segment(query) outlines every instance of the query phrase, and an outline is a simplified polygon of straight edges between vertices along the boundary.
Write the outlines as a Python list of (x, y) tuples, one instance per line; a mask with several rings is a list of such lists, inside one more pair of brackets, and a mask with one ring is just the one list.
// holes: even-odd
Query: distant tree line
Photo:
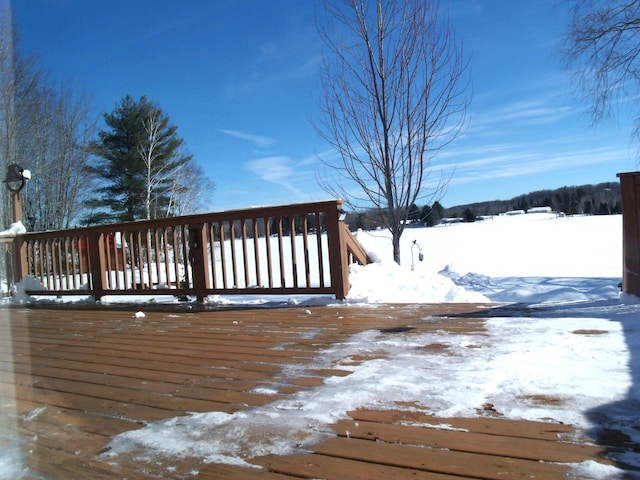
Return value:
[[(75, 226), (164, 217), (192, 213), (203, 206), (206, 194), (211, 191), (212, 185), (187, 151), (177, 129), (159, 106), (143, 97), (138, 100), (126, 95), (110, 113), (104, 114), (104, 128), (99, 130), (99, 117), (91, 103), (91, 96), (70, 83), (56, 83), (38, 64), (37, 57), (22, 53), (10, 15), (0, 15), (0, 176), (4, 179), (9, 165), (16, 164), (32, 172), (32, 178), (21, 192), (23, 204), (23, 221), (28, 231), (58, 230)], [(0, 188), (0, 231), (12, 222), (11, 198), (7, 188)]]
[[(456, 219), (463, 222), (473, 222), (480, 217), (493, 215), (497, 215), (516, 210), (527, 210), (537, 207), (550, 207), (552, 211), (561, 212), (567, 215), (583, 214), (588, 215), (621, 214), (621, 201), (620, 184), (616, 182), (606, 182), (595, 185), (567, 186), (553, 190), (540, 190), (517, 196), (509, 200), (495, 200), (462, 205), (446, 208), (437, 201), (432, 205), (425, 205), (421, 207), (413, 204), (408, 211), (408, 222), (415, 225), (432, 226), (439, 224), (443, 219)], [(348, 214), (346, 221), (352, 229), (361, 228), (367, 230), (382, 228), (386, 228), (387, 217), (384, 212), (377, 209), (373, 209), (360, 212), (353, 212)]]
[(616, 182), (605, 182), (594, 185), (567, 186), (553, 190), (540, 190), (517, 196), (509, 200), (497, 200), (481, 202), (453, 207), (447, 210), (447, 217), (464, 217), (466, 222), (472, 217), (494, 215), (515, 210), (526, 210), (536, 207), (549, 207), (556, 212), (562, 212), (567, 215), (574, 215), (578, 214), (593, 215), (621, 214), (621, 201), (620, 184)]

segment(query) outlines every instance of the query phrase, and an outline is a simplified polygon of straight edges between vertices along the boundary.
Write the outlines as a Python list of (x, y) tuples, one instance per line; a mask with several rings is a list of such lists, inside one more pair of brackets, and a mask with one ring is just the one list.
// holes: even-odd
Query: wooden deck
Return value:
[[(482, 307), (471, 305), (426, 305), (422, 306), (330, 307), (204, 311), (147, 312), (144, 318), (134, 318), (134, 310), (0, 309), (0, 466), (3, 453), (20, 462), (23, 479), (140, 479), (144, 478), (249, 479), (475, 479), (566, 478), (569, 463), (591, 460), (606, 464), (606, 447), (579, 442), (571, 427), (553, 423), (518, 422), (495, 418), (489, 406), (476, 418), (436, 418), (402, 404), (392, 411), (358, 410), (331, 427), (336, 431), (304, 453), (290, 456), (267, 456), (247, 459), (259, 469), (212, 463), (186, 457), (168, 471), (166, 465), (153, 466), (131, 458), (113, 464), (99, 455), (115, 434), (139, 428), (148, 422), (194, 412), (236, 412), (269, 403), (303, 389), (315, 388), (331, 375), (350, 375), (346, 369), (305, 370), (304, 376), (285, 375), (284, 365), (310, 365), (321, 349), (345, 340), (354, 333), (374, 328), (391, 334), (410, 326), (417, 332), (433, 330), (483, 334), (483, 320), (464, 315)], [(419, 321), (427, 315), (443, 316), (434, 322)], [(444, 423), (451, 425), (451, 430), (427, 427)], [(270, 388), (266, 393), (254, 393), (261, 386)]]

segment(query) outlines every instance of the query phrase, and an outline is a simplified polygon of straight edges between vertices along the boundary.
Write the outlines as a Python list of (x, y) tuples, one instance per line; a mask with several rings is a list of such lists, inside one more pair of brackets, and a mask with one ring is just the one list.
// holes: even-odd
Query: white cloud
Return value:
[(290, 158), (285, 156), (273, 156), (253, 160), (248, 162), (245, 167), (250, 172), (257, 176), (262, 180), (268, 182), (284, 187), (296, 195), (303, 197), (307, 196), (302, 190), (294, 185), (294, 177), (301, 174), (293, 168)]
[(266, 148), (274, 145), (277, 142), (273, 139), (268, 137), (257, 135), (252, 134), (236, 130), (222, 129), (218, 130), (223, 133), (240, 139), (249, 141), (259, 147)]
[(564, 118), (573, 113), (574, 108), (564, 105), (550, 105), (548, 99), (531, 99), (512, 103), (491, 111), (478, 115), (474, 115), (470, 125), (470, 131), (481, 130), (490, 126), (494, 128), (499, 124), (504, 123), (506, 127), (515, 124), (522, 126), (534, 124), (542, 125), (556, 122)]
[(495, 155), (459, 162), (456, 166), (456, 172), (451, 183), (458, 184), (495, 179), (516, 177), (567, 169), (588, 165), (612, 163), (619, 159), (626, 153), (623, 149), (615, 148), (601, 148), (599, 149), (584, 150), (573, 152), (559, 152), (555, 154), (515, 150), (507, 154)]

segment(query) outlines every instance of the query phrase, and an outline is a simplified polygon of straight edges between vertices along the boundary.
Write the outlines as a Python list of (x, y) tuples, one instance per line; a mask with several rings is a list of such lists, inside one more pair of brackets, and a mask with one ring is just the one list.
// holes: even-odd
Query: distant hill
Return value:
[[(604, 215), (621, 213), (621, 199), (620, 184), (616, 182), (607, 182), (594, 185), (567, 186), (553, 190), (541, 190), (523, 194), (508, 200), (493, 200), (449, 207), (445, 207), (436, 201), (433, 205), (412, 205), (408, 213), (409, 223), (415, 226), (432, 226), (447, 220), (456, 219), (466, 222), (473, 222), (479, 217), (497, 215), (516, 210), (527, 210), (538, 207), (548, 207), (555, 212), (562, 212), (567, 215), (585, 214), (590, 215)], [(357, 212), (350, 212), (347, 217), (347, 222), (352, 229), (362, 228), (369, 230), (388, 226), (388, 220), (385, 213), (374, 209)]]
[(536, 207), (551, 207), (552, 211), (563, 212), (568, 215), (581, 214), (608, 214), (621, 213), (621, 195), (619, 182), (606, 182), (594, 185), (567, 186), (553, 190), (540, 190), (521, 195), (508, 200), (494, 200), (474, 203), (445, 208), (447, 217), (456, 217), (469, 218), (473, 215), (478, 216), (494, 215), (515, 210), (526, 210)]

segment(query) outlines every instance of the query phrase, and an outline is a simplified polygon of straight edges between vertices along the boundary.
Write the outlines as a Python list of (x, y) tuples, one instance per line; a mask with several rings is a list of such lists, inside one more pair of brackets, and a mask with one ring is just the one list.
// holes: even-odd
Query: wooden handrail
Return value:
[(106, 295), (159, 295), (194, 296), (202, 302), (210, 294), (333, 294), (339, 299), (345, 298), (349, 290), (348, 265), (350, 261), (368, 263), (367, 255), (338, 216), (342, 201), (329, 201), (225, 211), (179, 217), (16, 235), (12, 241), (20, 266), (16, 281), (26, 275), (37, 277), (45, 291), (30, 292), (40, 295), (93, 295), (97, 300)]
[(341, 223), (341, 235), (346, 245), (346, 251), (350, 258), (349, 263), (357, 263), (361, 265), (366, 265), (372, 262), (365, 250), (363, 248), (348, 228), (346, 224)]

